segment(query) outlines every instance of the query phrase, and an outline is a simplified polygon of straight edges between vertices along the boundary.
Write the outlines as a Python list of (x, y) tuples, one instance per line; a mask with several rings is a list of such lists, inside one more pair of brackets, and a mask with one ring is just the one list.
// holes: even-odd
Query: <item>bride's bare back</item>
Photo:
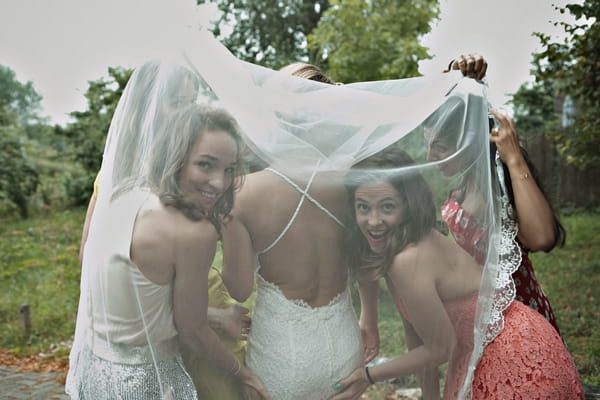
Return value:
[[(294, 217), (302, 196), (298, 189), (276, 172), (271, 170), (264, 170), (247, 176), (242, 189), (237, 193), (234, 214), (245, 226), (251, 239), (254, 252), (259, 254), (260, 274), (264, 279), (277, 285), (288, 299), (301, 299), (313, 307), (325, 305), (345, 289), (347, 282), (347, 270), (341, 249), (343, 228), (339, 223), (343, 219), (346, 202), (345, 188), (341, 185), (332, 185), (332, 176), (316, 175), (307, 193), (333, 215), (331, 216), (312, 202), (309, 198), (305, 198)], [(295, 182), (302, 191), (306, 186), (306, 182)], [(273, 244), (285, 230), (280, 240)]]

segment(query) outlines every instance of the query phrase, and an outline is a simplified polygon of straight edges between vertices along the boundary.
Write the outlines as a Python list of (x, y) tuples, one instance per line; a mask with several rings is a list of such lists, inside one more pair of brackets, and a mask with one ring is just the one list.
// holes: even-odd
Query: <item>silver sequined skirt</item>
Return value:
[[(99, 357), (90, 348), (86, 348), (81, 355), (82, 359), (81, 368), (77, 378), (79, 399), (84, 400), (198, 400), (194, 385), (185, 368), (178, 352), (169, 356), (164, 354), (156, 360), (156, 364), (152, 362), (136, 363), (121, 363)], [(142, 361), (136, 353), (136, 361)]]

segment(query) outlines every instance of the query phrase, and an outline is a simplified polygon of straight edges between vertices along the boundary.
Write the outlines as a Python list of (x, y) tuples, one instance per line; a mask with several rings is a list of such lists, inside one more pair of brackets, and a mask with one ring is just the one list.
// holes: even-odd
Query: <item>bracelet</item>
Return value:
[(231, 375), (236, 376), (240, 372), (241, 368), (241, 363), (238, 361), (240, 360), (235, 359), (235, 362), (233, 367), (231, 371)]
[(369, 372), (369, 367), (367, 366), (365, 366), (365, 372), (368, 380), (370, 384), (375, 384), (375, 382), (372, 378)]

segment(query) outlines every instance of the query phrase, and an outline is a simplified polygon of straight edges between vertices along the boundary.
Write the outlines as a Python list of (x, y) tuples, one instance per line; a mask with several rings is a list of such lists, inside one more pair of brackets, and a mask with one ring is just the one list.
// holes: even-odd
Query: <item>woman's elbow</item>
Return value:
[(239, 283), (235, 283), (224, 279), (224, 283), (230, 296), (236, 301), (241, 303), (246, 301), (250, 296), (252, 292), (252, 287), (247, 285), (240, 285)]
[(554, 232), (549, 233), (539, 233), (527, 238), (527, 240), (522, 243), (527, 249), (533, 252), (543, 251), (548, 252), (552, 250), (555, 247), (556, 239)]
[(243, 302), (247, 300), (250, 296), (252, 292), (253, 280), (252, 276), (249, 278), (244, 278), (239, 272), (235, 273), (229, 268), (223, 268), (222, 275), (224, 284), (228, 291), (230, 296), (235, 300), (239, 302)]
[(252, 289), (232, 287), (231, 290), (228, 286), (228, 290), (231, 297), (238, 302), (242, 303), (246, 301), (250, 296), (252, 292)]

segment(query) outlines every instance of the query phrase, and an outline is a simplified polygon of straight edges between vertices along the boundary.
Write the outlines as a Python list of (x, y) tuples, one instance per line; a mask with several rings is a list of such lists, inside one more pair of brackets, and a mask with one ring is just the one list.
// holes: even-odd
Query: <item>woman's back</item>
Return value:
[(325, 305), (334, 297), (345, 289), (347, 282), (347, 270), (343, 258), (341, 245), (343, 228), (340, 224), (346, 204), (346, 196), (344, 186), (331, 184), (334, 177), (323, 175), (315, 176), (305, 198), (300, 191), (305, 189), (307, 183), (298, 183), (287, 181), (285, 177), (271, 170), (265, 170), (248, 176), (245, 183), (236, 199), (241, 215), (252, 239), (255, 250), (259, 253), (260, 273), (264, 279), (277, 285), (288, 299), (301, 299), (313, 307)]

